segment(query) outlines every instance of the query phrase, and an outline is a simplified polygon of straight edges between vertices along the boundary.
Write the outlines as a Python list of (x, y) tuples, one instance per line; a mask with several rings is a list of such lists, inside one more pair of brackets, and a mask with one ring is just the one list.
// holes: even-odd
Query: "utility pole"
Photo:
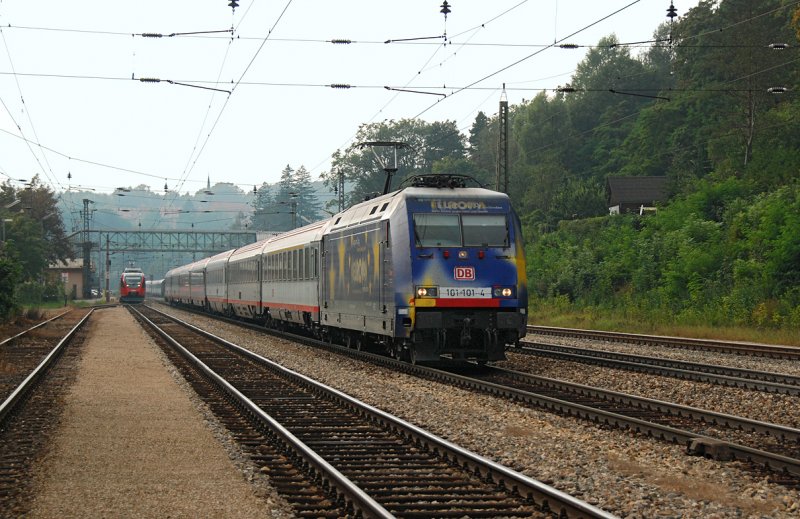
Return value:
[(83, 199), (83, 209), (82, 213), (83, 223), (83, 235), (82, 239), (83, 259), (82, 278), (83, 282), (82, 299), (88, 299), (91, 297), (90, 286), (90, 274), (91, 252), (92, 244), (90, 240), (90, 225), (92, 214), (95, 210), (89, 211), (89, 204), (94, 202), (89, 199)]
[(499, 127), (497, 160), (496, 171), (496, 190), (504, 193), (508, 193), (508, 103), (505, 88), (505, 84), (503, 84), (503, 90), (501, 96), (498, 118)]
[(110, 271), (109, 273), (111, 263), (110, 260), (110, 249), (109, 236), (107, 232), (106, 239), (106, 247), (105, 270), (105, 300), (108, 304), (110, 300), (110, 295), (109, 291), (110, 287), (109, 285), (110, 275)]
[(338, 175), (338, 196), (339, 212), (343, 211), (345, 204), (344, 181), (344, 173), (341, 168), (339, 168)]

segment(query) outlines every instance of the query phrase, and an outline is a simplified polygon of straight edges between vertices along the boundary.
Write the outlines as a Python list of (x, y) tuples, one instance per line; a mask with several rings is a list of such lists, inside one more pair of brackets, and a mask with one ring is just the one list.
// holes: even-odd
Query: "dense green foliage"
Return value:
[(17, 304), (14, 296), (15, 288), (20, 276), (20, 265), (15, 260), (14, 256), (4, 247), (0, 254), (0, 321), (6, 320), (13, 312)]
[[(40, 184), (38, 177), (34, 177), (30, 184), (22, 189), (15, 188), (8, 181), (0, 186), (0, 219), (2, 217), (3, 241), (0, 245), (0, 320), (7, 319), (20, 302), (40, 301), (45, 289), (44, 272), (49, 264), (69, 258), (72, 252), (66, 237), (57, 206), (57, 201), (54, 193), (46, 187)], [(35, 291), (19, 291), (20, 283), (36, 287)]]
[(542, 235), (527, 248), (531, 286), (537, 297), (536, 304), (572, 304), (624, 313), (633, 318), (693, 324), (725, 324), (800, 327), (800, 184), (787, 185), (771, 192), (756, 193), (752, 185), (736, 178), (720, 182), (702, 182), (697, 191), (644, 220), (636, 216), (602, 217), (561, 223), (556, 231)]
[[(644, 51), (608, 35), (589, 51), (568, 85), (509, 108), (509, 193), (525, 225), (532, 307), (572, 310), (595, 309), (657, 322), (730, 324), (800, 328), (800, 208), (798, 198), (800, 175), (800, 70), (799, 66), (800, 8), (790, 0), (704, 0), (673, 23), (657, 28), (651, 45)], [(423, 169), (471, 174), (492, 186), (497, 159), (498, 119), (479, 113), (467, 139), (459, 140), (455, 127), (403, 121), (362, 126), (360, 140), (400, 140), (429, 151), (423, 160), (419, 150), (402, 157), (400, 168), (409, 175)], [(608, 216), (607, 180), (611, 176), (666, 176), (671, 198), (654, 216)], [(382, 178), (371, 155), (355, 146), (336, 156), (336, 166), (357, 184), (350, 202), (376, 190)], [(770, 44), (789, 44), (781, 50)]]
[[(564, 308), (608, 311), (648, 321), (693, 324), (723, 324), (800, 328), (800, 113), (800, 101), (793, 92), (800, 81), (797, 55), (769, 49), (768, 43), (789, 43), (796, 49), (797, 20), (792, 2), (729, 0), (718, 2), (703, 1), (672, 29), (676, 44), (666, 52), (656, 46), (640, 63), (656, 77), (665, 69), (661, 60), (669, 55), (671, 88), (652, 93), (662, 98), (634, 108), (608, 102), (593, 105), (594, 118), (576, 148), (580, 163), (571, 165), (567, 153), (534, 153), (530, 161), (541, 171), (542, 162), (559, 164), (561, 176), (551, 194), (535, 187), (520, 202), (529, 224), (529, 276), (535, 306), (560, 305)], [(604, 178), (614, 175), (665, 175), (670, 181), (673, 199), (653, 217), (600, 217), (568, 222), (570, 212), (580, 217), (588, 215), (569, 208), (569, 200), (585, 199), (574, 205), (589, 209), (586, 191), (602, 196), (597, 190)], [(556, 110), (570, 111), (587, 102), (583, 99), (541, 97), (523, 108), (528, 120), (541, 121)], [(610, 56), (620, 69), (630, 66), (625, 56)], [(767, 92), (773, 86), (787, 86), (790, 92), (779, 94)], [(604, 122), (618, 116), (611, 132)], [(518, 127), (527, 129), (526, 124), (515, 120)], [(545, 175), (555, 170), (544, 167)]]

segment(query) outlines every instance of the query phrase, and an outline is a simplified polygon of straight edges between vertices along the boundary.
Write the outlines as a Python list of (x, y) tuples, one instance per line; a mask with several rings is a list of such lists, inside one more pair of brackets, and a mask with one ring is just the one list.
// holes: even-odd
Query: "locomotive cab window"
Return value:
[(141, 285), (142, 275), (124, 275), (124, 280), (126, 285), (127, 285), (131, 288), (137, 288)]
[(414, 230), (416, 245), (422, 247), (453, 247), (461, 246), (461, 231), (459, 221), (459, 216), (456, 214), (415, 214), (413, 218), (414, 220)]
[(492, 214), (470, 215), (464, 214), (462, 217), (462, 225), (464, 241), (464, 246), (503, 247), (507, 247), (509, 241), (505, 215), (501, 214)]

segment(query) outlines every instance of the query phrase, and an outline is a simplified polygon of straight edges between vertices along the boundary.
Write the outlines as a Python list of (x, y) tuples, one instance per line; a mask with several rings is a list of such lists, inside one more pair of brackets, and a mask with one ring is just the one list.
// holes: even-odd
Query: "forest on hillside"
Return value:
[[(789, 0), (706, 0), (680, 17), (657, 28), (650, 42), (621, 42), (612, 34), (598, 41), (577, 68), (569, 83), (509, 109), (509, 193), (524, 223), (527, 245), (528, 276), (533, 308), (594, 309), (649, 321), (800, 328), (800, 99), (797, 94), (800, 81), (800, 6)], [(389, 121), (361, 126), (357, 141), (402, 141), (412, 146), (398, 158), (400, 171), (392, 186), (417, 173), (450, 171), (471, 175), (493, 188), (498, 157), (498, 118), (479, 113), (466, 137), (453, 122)], [(671, 197), (653, 216), (609, 216), (606, 187), (609, 176), (665, 176)], [(381, 190), (384, 178), (376, 174), (372, 153), (355, 145), (336, 154), (326, 181), (333, 186), (340, 174), (355, 184), (347, 199), (352, 204)]]

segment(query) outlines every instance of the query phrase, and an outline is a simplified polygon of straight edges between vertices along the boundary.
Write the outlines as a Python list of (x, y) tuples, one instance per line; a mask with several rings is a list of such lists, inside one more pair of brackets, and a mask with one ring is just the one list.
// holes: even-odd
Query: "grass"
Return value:
[(795, 329), (763, 329), (729, 326), (687, 325), (645, 321), (622, 315), (600, 314), (593, 311), (573, 311), (567, 310), (557, 311), (551, 309), (540, 311), (531, 311), (528, 322), (535, 325), (590, 329), (697, 338), (714, 339), (800, 346), (800, 334)]

